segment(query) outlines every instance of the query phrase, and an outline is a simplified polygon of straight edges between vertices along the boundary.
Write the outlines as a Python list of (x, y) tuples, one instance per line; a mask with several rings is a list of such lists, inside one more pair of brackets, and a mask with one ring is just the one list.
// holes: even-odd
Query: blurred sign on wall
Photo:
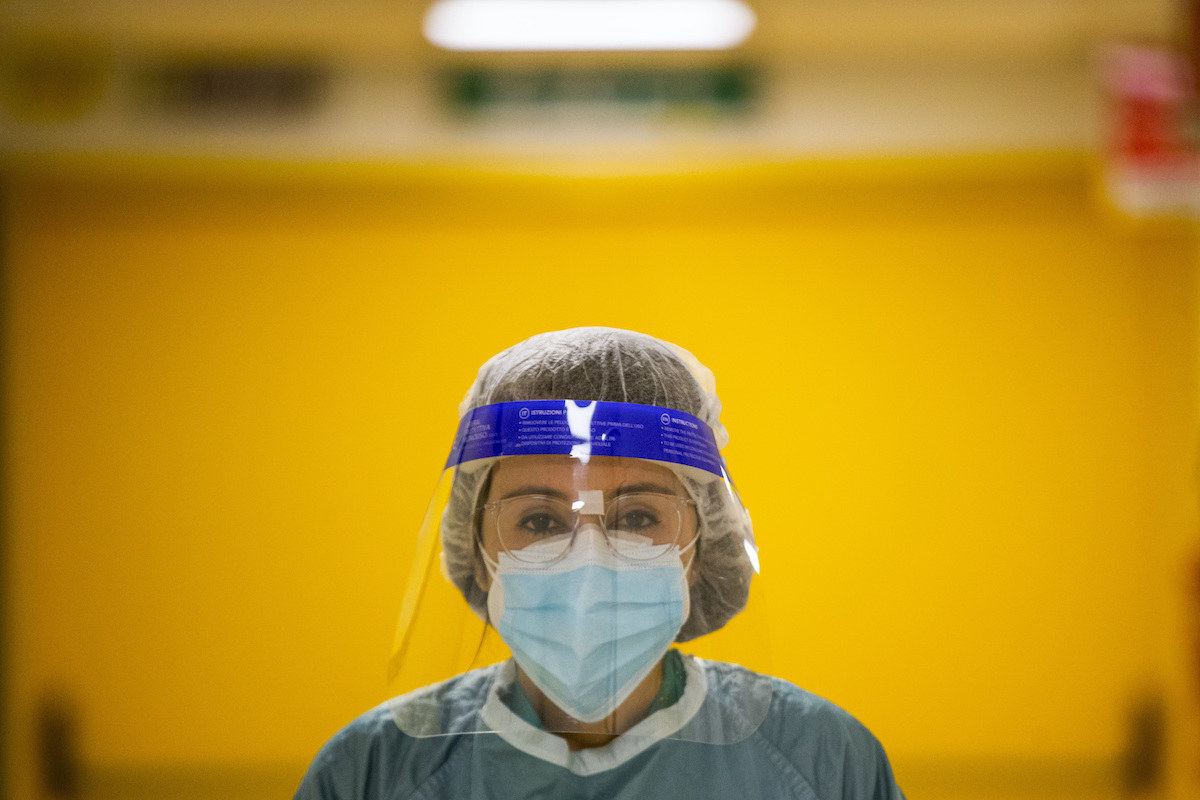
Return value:
[(51, 42), (27, 42), (9, 49), (7, 55), (0, 63), (0, 109), (15, 125), (34, 126), (52, 124), (67, 124), (92, 114), (108, 88), (112, 73), (110, 54), (102, 44), (93, 41), (65, 39)]
[(1105, 187), (1112, 202), (1121, 210), (1138, 217), (1180, 216), (1191, 217), (1200, 213), (1200, 151), (1197, 147), (1195, 90), (1186, 57), (1173, 47), (1132, 44), (1110, 46), (1103, 60), (1103, 81), (1107, 105), (1107, 137), (1105, 155)]
[(138, 74), (139, 92), (144, 111), (183, 118), (216, 119), (303, 119), (311, 117), (324, 104), (330, 69), (318, 60), (290, 57), (276, 57), (271, 59), (194, 57), (162, 60), (145, 66)]
[(477, 114), (496, 109), (523, 109), (528, 113), (543, 109), (589, 109), (615, 113), (655, 114), (679, 110), (727, 113), (747, 111), (756, 90), (752, 68), (746, 67), (680, 68), (560, 68), (518, 69), (498, 68), (464, 68), (447, 70), (443, 76), (444, 99), (453, 108)]
[(765, 161), (869, 155), (1085, 150), (1091, 147), (1095, 113), (1089, 94), (1095, 83), (1082, 61), (1055, 57), (1018, 65), (1003, 57), (964, 62), (939, 60), (840, 60), (797, 63), (748, 51), (713, 57), (666, 55), (591, 58), (413, 57), (281, 48), (110, 47), (83, 61), (69, 44), (41, 41), (0, 52), (0, 155), (144, 155), (280, 160), (290, 164), (346, 161), (388, 163), (485, 158), (531, 159), (538, 164), (598, 160), (654, 166), (678, 159), (701, 165), (725, 158)]

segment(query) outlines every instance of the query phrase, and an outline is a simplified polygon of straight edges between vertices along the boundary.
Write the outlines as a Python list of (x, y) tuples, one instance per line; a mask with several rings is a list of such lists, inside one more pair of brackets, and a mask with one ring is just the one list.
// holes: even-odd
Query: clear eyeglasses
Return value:
[[(502, 550), (516, 560), (528, 563), (543, 563), (563, 557), (570, 549), (584, 516), (601, 516), (593, 510), (583, 509), (580, 501), (573, 503), (558, 497), (532, 494), (515, 496), (485, 504), (484, 525), (491, 525), (497, 536)], [(610, 546), (618, 556), (631, 560), (649, 560), (661, 555), (665, 546), (676, 544), (681, 537), (688, 507), (696, 505), (691, 499), (671, 494), (647, 493), (617, 494), (604, 503), (602, 526)], [(694, 531), (688, 531), (689, 540)]]

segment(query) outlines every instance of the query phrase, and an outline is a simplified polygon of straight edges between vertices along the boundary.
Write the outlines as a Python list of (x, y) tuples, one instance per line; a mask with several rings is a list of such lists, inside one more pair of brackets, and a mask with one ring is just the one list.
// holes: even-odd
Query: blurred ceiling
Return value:
[[(1086, 150), (1096, 148), (1102, 128), (1096, 58), (1106, 44), (1121, 40), (1169, 44), (1182, 28), (1177, 0), (751, 0), (759, 26), (744, 47), (723, 53), (601, 54), (457, 54), (440, 51), (424, 41), (419, 30), (426, 3), (374, 0), (259, 2), (156, 0), (0, 0), (0, 62), (6, 82), (0, 101), (0, 153), (150, 153), (300, 159), (415, 160), (501, 157), (533, 161), (556, 155), (575, 160), (663, 163), (665, 157), (710, 161), (715, 157), (762, 159), (891, 154)], [(514, 70), (542, 69), (573, 81), (589, 69), (725, 69), (733, 66), (755, 71), (754, 102), (742, 114), (706, 113), (661, 103), (650, 111), (618, 103), (590, 109), (577, 102), (497, 108), (467, 119), (447, 102), (447, 69), (482, 69), (509, 81)], [(198, 59), (276, 59), (316, 64), (327, 76), (303, 117), (288, 118), (286, 125), (230, 115), (166, 118), (143, 103), (145, 64)], [(67, 59), (91, 52), (98, 74), (75, 79), (12, 66), (30, 53)], [(44, 86), (66, 86), (77, 93), (46, 113), (40, 96)]]
[[(795, 56), (846, 59), (977, 59), (981, 57), (1027, 57), (1075, 52), (1111, 37), (1165, 38), (1171, 36), (1180, 3), (1175, 0), (750, 0), (760, 24), (745, 49), (759, 57), (788, 59)], [(219, 48), (238, 47), (310, 49), (347, 55), (428, 58), (432, 51), (420, 36), (420, 22), (427, 4), (410, 0), (344, 0), (338, 4), (308, 0), (265, 0), (253, 4), (228, 0), (110, 0), (100, 3), (71, 0), (5, 0), (0, 3), (0, 27), (7, 37), (90, 35), (118, 46)]]

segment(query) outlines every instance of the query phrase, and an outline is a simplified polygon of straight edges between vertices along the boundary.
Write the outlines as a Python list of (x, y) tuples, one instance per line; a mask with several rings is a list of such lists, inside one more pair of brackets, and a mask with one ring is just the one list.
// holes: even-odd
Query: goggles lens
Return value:
[[(484, 524), (493, 526), (502, 551), (518, 561), (537, 563), (561, 557), (570, 549), (585, 514), (573, 508), (573, 504), (562, 499), (543, 495), (519, 495), (484, 505), (487, 515)], [(693, 501), (676, 495), (651, 493), (619, 494), (604, 504), (603, 528), (611, 546), (619, 542), (653, 547), (612, 547), (618, 555), (631, 560), (651, 559), (661, 554), (661, 547), (676, 544), (681, 538), (687, 508)], [(695, 532), (689, 530), (688, 539)]]

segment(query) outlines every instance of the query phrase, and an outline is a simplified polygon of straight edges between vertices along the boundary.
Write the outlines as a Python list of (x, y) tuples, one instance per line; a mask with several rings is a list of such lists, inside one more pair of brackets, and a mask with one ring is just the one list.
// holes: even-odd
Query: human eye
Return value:
[(607, 526), (609, 529), (635, 533), (646, 533), (662, 527), (665, 517), (662, 502), (657, 498), (652, 496), (634, 497), (620, 497), (609, 510)]
[(524, 534), (535, 536), (542, 536), (555, 535), (567, 532), (571, 529), (562, 515), (546, 510), (526, 513), (518, 520), (517, 527)]
[(639, 532), (654, 528), (661, 524), (661, 520), (653, 513), (645, 510), (632, 510), (624, 513), (615, 520), (614, 529), (631, 532)]

